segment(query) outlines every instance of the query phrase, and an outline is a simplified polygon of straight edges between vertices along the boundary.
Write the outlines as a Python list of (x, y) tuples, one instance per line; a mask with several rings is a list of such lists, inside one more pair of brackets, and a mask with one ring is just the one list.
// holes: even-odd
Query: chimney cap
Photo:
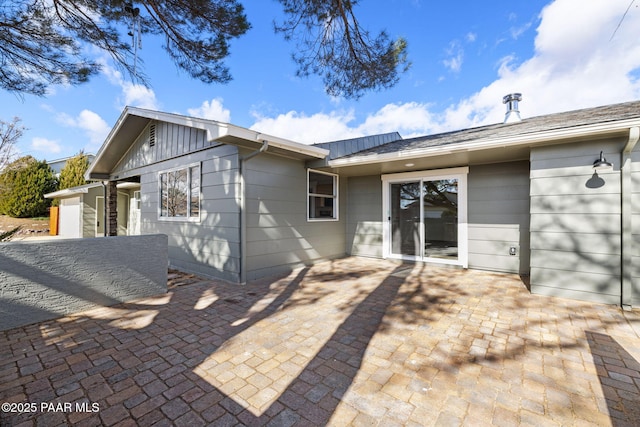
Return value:
[(521, 119), (519, 111), (518, 102), (522, 100), (522, 93), (512, 93), (503, 97), (503, 103), (506, 104), (507, 108), (503, 124), (517, 122), (521, 121)]
[(512, 94), (505, 95), (503, 98), (503, 104), (514, 101), (521, 101), (522, 99), (522, 94), (520, 93), (510, 93)]

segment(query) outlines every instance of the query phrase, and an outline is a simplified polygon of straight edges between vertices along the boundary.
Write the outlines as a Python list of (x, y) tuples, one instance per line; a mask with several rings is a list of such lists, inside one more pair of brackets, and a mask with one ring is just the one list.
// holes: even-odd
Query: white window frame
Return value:
[[(157, 214), (158, 220), (163, 221), (186, 222), (199, 222), (201, 217), (202, 187), (202, 167), (201, 162), (193, 163), (160, 171), (157, 176), (158, 186), (158, 205)], [(161, 175), (173, 172), (187, 169), (187, 215), (183, 217), (179, 216), (171, 217), (162, 215), (162, 182)], [(191, 216), (192, 177), (191, 170), (194, 167), (198, 167), (198, 177), (199, 181), (198, 192), (198, 216)]]
[[(311, 169), (307, 169), (307, 206), (306, 213), (308, 222), (316, 222), (339, 221), (339, 176), (336, 174), (328, 172)], [(333, 201), (333, 217), (326, 217), (314, 218), (310, 217), (310, 211), (312, 199), (318, 197), (332, 199)], [(310, 182), (310, 174), (313, 173), (329, 176), (333, 178), (333, 195), (313, 193)]]
[[(383, 189), (383, 258), (390, 258), (419, 261), (434, 263), (456, 265), (468, 269), (468, 215), (467, 186), (468, 167), (453, 168), (382, 175)], [(399, 183), (414, 180), (418, 181), (427, 180), (441, 180), (444, 179), (458, 179), (458, 259), (454, 260), (426, 257), (422, 253), (418, 256), (413, 256), (393, 254), (391, 250), (391, 228), (389, 219), (391, 215), (390, 196), (390, 187), (392, 183)], [(424, 241), (423, 221), (421, 221), (421, 241)]]

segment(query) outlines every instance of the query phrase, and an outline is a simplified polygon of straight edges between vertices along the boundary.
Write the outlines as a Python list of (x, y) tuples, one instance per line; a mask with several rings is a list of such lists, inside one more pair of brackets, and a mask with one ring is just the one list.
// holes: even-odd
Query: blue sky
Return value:
[[(71, 156), (81, 151), (96, 153), (125, 106), (130, 105), (223, 121), (304, 143), (312, 143), (396, 131), (404, 138), (499, 122), (505, 117), (502, 96), (512, 92), (522, 92), (521, 113), (524, 117), (640, 99), (640, 1), (620, 0), (506, 0), (449, 2), (420, 0), (361, 0), (355, 12), (362, 25), (374, 32), (384, 29), (392, 36), (401, 36), (408, 40), (411, 68), (393, 89), (367, 94), (357, 101), (332, 98), (325, 94), (320, 78), (297, 78), (290, 56), (294, 46), (273, 33), (273, 20), (280, 17), (280, 4), (273, 0), (245, 0), (246, 13), (253, 27), (248, 34), (233, 42), (230, 56), (226, 62), (235, 80), (225, 85), (206, 85), (193, 80), (178, 70), (160, 48), (162, 39), (144, 35), (139, 53), (151, 86), (147, 88), (134, 84), (115, 70), (107, 57), (87, 46), (89, 54), (104, 62), (103, 72), (88, 83), (77, 87), (55, 86), (46, 97), (19, 96), (0, 91), (0, 118), (6, 121), (19, 116), (27, 130), (17, 146), (20, 153), (48, 160)], [(616, 31), (623, 15), (631, 4), (628, 13)]]

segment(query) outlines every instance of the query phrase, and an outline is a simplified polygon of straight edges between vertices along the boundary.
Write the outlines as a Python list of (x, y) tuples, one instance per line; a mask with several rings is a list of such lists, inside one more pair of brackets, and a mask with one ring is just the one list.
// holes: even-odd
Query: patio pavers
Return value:
[(0, 425), (123, 425), (269, 425), (273, 426), (346, 425), (414, 426), (437, 425), (594, 425), (638, 425), (640, 421), (640, 362), (639, 311), (623, 312), (617, 307), (531, 295), (518, 276), (475, 271), (448, 269), (352, 257), (306, 268), (279, 279), (264, 279), (243, 287), (213, 280), (174, 280), (168, 294), (107, 308), (102, 308), (0, 333), (0, 403), (15, 403), (0, 414)]

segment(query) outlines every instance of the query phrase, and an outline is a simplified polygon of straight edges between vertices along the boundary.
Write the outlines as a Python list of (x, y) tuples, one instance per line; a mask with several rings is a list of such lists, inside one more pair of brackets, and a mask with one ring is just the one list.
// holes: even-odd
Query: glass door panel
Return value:
[(424, 180), (422, 185), (423, 197), (423, 220), (425, 233), (424, 258), (458, 259), (458, 179), (442, 179), (440, 180)]
[(391, 208), (391, 253), (412, 256), (421, 256), (420, 251), (421, 244), (420, 227), (421, 222), (420, 217), (420, 181), (412, 182), (392, 183), (390, 196)]

